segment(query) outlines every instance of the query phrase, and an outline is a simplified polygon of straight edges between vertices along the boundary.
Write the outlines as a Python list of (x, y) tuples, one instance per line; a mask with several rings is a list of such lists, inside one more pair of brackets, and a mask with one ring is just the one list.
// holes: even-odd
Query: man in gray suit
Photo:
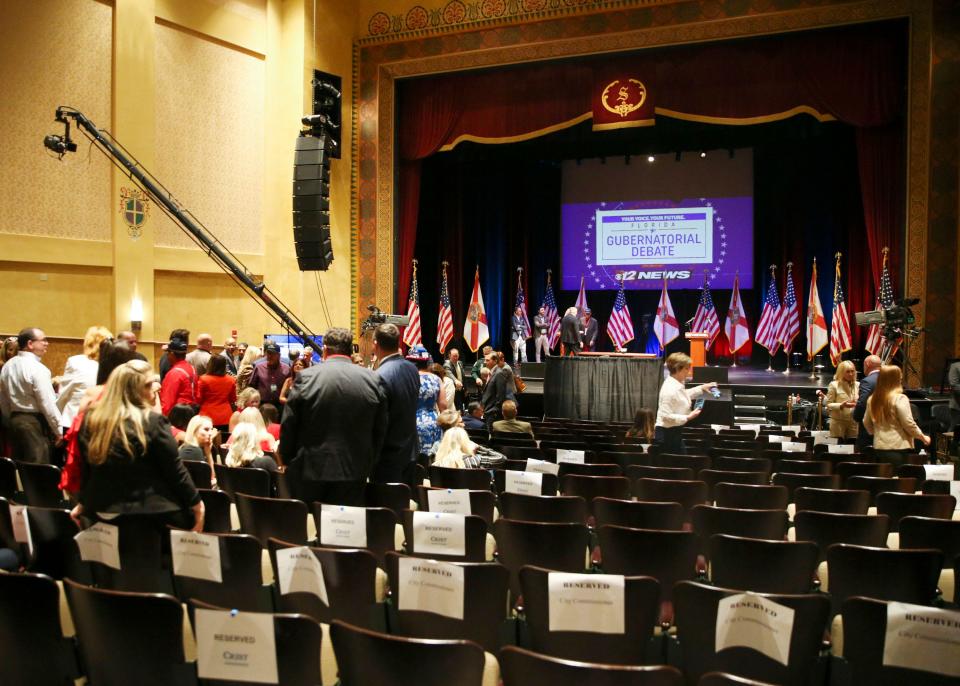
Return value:
[(309, 367), (301, 372), (289, 394), (281, 426), (280, 449), (284, 463), (288, 465), (287, 476), (294, 497), (309, 503), (315, 501), (347, 505), (362, 505), (365, 483), (372, 473), (380, 454), (387, 425), (387, 403), (377, 375), (372, 371), (352, 363), (352, 332), (341, 328), (332, 328), (323, 337), (322, 364)]

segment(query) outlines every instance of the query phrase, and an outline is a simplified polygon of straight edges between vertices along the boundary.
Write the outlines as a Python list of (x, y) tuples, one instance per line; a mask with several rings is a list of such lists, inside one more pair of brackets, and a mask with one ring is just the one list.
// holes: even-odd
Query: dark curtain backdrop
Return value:
[(615, 357), (594, 359), (567, 357), (550, 357), (546, 363), (544, 408), (546, 416), (608, 421), (633, 421), (637, 410), (644, 407), (655, 408), (660, 387), (663, 380), (663, 366), (660, 360)]
[[(797, 296), (805, 308), (811, 259), (816, 254), (820, 267), (819, 288), (824, 309), (831, 310), (834, 251), (843, 251), (845, 287), (850, 312), (873, 308), (882, 246), (891, 247), (891, 270), (897, 283), (902, 250), (904, 165), (902, 116), (905, 99), (906, 23), (897, 21), (739, 41), (454, 74), (398, 83), (398, 190), (397, 311), (406, 311), (412, 256), (419, 258), (424, 341), (431, 346), (435, 338), (435, 290), (442, 258), (451, 261), (451, 292), (459, 331), (475, 267), (479, 265), (493, 344), (507, 348), (503, 335), (515, 295), (516, 266), (525, 266), (531, 305), (542, 302), (545, 267), (558, 267), (559, 187), (556, 164), (529, 159), (496, 160), (494, 154), (482, 160), (458, 158), (466, 140), (484, 142), (538, 132), (591, 112), (593, 93), (614, 77), (642, 74), (656, 107), (685, 115), (743, 120), (774, 115), (805, 105), (845, 123), (843, 140), (812, 155), (806, 143), (789, 154), (782, 148), (756, 151), (757, 290), (743, 294), (751, 329), (755, 330), (768, 264), (794, 260)], [(648, 337), (640, 315), (655, 310), (656, 293), (634, 292), (628, 300), (639, 335), (631, 349), (648, 350)], [(670, 293), (679, 319), (686, 320), (694, 313), (697, 293)], [(588, 299), (605, 324), (614, 293), (595, 292)], [(713, 293), (721, 323), (729, 302), (729, 291)], [(657, 125), (643, 133), (654, 138), (668, 119), (658, 116)], [(721, 358), (726, 352), (725, 340), (714, 345)], [(443, 147), (458, 143), (452, 152), (437, 154)], [(752, 124), (742, 129), (764, 129), (768, 124)], [(558, 294), (560, 308), (571, 302)], [(795, 341), (794, 350), (803, 349), (802, 338)], [(855, 347), (863, 337), (854, 331)], [(681, 339), (667, 348), (685, 346)]]

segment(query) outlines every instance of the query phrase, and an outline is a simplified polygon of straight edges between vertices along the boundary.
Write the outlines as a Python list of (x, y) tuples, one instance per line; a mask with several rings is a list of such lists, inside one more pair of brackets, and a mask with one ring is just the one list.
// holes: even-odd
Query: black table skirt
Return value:
[(660, 386), (663, 380), (663, 359), (616, 357), (580, 357), (547, 357), (544, 387), (544, 407), (546, 416), (593, 420), (618, 421), (633, 421), (637, 408), (646, 407), (656, 411)]

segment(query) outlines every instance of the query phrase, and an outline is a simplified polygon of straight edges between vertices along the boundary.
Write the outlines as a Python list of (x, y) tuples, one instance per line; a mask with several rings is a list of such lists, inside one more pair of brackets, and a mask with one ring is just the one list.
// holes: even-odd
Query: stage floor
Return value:
[(791, 370), (789, 374), (784, 374), (782, 370), (769, 371), (765, 368), (758, 368), (743, 366), (728, 367), (729, 386), (763, 386), (790, 387), (816, 390), (818, 388), (826, 389), (832, 379), (832, 374), (826, 373), (817, 376), (811, 379), (809, 372), (798, 370)]

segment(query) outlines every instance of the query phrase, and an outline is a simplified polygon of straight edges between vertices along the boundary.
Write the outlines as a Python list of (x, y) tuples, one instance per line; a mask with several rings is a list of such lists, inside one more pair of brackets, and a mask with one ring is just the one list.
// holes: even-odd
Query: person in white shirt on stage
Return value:
[(684, 353), (673, 353), (666, 358), (666, 365), (669, 373), (660, 390), (655, 428), (655, 443), (661, 444), (663, 453), (674, 454), (685, 454), (685, 448), (682, 438), (682, 427), (701, 413), (700, 409), (692, 409), (692, 400), (713, 389), (718, 384), (711, 382), (687, 389), (684, 382), (692, 376), (692, 359)]
[(54, 443), (62, 438), (61, 415), (57, 407), (50, 370), (40, 361), (49, 346), (43, 330), (33, 327), (22, 330), (18, 336), (19, 353), (17, 357), (5, 363), (0, 373), (0, 407), (12, 445), (14, 458), (26, 462), (49, 464)]

